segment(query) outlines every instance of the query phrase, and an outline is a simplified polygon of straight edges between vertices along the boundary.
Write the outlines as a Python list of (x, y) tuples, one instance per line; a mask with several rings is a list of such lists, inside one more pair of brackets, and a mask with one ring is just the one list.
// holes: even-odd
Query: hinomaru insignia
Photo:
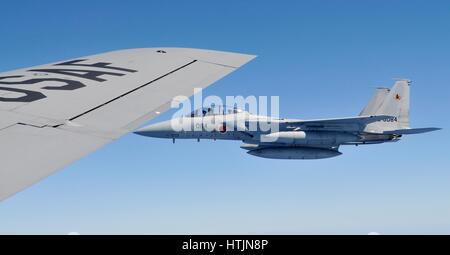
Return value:
[(396, 100), (400, 100), (401, 98), (402, 97), (398, 94), (396, 94), (395, 98)]

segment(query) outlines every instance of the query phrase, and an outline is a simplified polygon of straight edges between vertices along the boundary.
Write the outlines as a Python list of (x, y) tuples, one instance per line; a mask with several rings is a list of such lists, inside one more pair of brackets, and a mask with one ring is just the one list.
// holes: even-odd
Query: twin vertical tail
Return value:
[(409, 121), (410, 97), (410, 86), (411, 82), (408, 80), (398, 80), (391, 89), (383, 88), (378, 88), (375, 94), (369, 103), (360, 114), (360, 116), (366, 116), (383, 115), (392, 116), (392, 118), (368, 124), (364, 130), (365, 132), (400, 136), (402, 135), (417, 134), (440, 130), (440, 128), (409, 128)]
[(365, 130), (368, 132), (382, 133), (388, 131), (409, 129), (409, 119), (410, 97), (410, 81), (406, 80), (398, 80), (391, 89), (383, 88), (378, 88), (375, 94), (369, 103), (360, 114), (360, 116), (383, 115), (393, 116), (392, 118), (387, 120), (372, 123), (366, 126)]

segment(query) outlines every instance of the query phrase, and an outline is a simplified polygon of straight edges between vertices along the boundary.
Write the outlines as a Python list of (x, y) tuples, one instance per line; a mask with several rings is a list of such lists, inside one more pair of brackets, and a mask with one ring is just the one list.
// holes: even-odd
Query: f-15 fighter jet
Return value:
[[(238, 140), (244, 143), (241, 148), (247, 150), (250, 155), (264, 158), (279, 159), (321, 159), (335, 157), (341, 155), (338, 148), (343, 145), (353, 145), (376, 144), (388, 142), (397, 142), (405, 135), (417, 134), (439, 130), (439, 128), (409, 128), (410, 80), (398, 80), (391, 89), (385, 88), (378, 88), (375, 94), (368, 104), (357, 117), (328, 119), (303, 120), (297, 119), (274, 119), (267, 116), (255, 115), (237, 108), (226, 109), (225, 107), (210, 107), (197, 110), (186, 116), (155, 124), (142, 128), (135, 132), (140, 135), (159, 138), (178, 139), (191, 139)], [(262, 123), (272, 125), (276, 124), (276, 128), (264, 130), (260, 127)]]

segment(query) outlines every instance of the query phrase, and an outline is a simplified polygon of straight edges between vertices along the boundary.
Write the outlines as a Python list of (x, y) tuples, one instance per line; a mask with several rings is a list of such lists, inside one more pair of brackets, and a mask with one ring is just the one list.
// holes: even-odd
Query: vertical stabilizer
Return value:
[(380, 108), (389, 92), (390, 92), (390, 89), (386, 88), (377, 88), (374, 95), (373, 96), (367, 105), (361, 112), (358, 116), (369, 116), (376, 115), (378, 109)]
[(386, 115), (393, 116), (393, 118), (388, 120), (376, 122), (368, 125), (366, 128), (366, 131), (373, 132), (381, 132), (391, 130), (405, 129), (409, 128), (409, 119), (410, 97), (410, 81), (406, 80), (398, 80), (395, 84), (388, 92), (385, 96), (385, 98), (382, 103), (376, 111), (374, 115)]

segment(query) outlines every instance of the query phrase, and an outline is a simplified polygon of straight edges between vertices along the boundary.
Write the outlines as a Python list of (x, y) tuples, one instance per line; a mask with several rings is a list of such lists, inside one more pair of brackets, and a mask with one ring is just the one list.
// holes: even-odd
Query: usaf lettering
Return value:
[[(69, 76), (100, 82), (108, 81), (101, 76), (107, 75), (112, 76), (123, 76), (127, 73), (134, 73), (138, 71), (119, 67), (111, 66), (111, 63), (106, 63), (102, 62), (91, 64), (83, 64), (82, 62), (87, 61), (84, 59), (79, 60), (74, 60), (53, 65), (59, 68), (32, 69), (27, 72), (52, 74)], [(56, 90), (67, 91), (76, 90), (87, 86), (80, 81), (57, 78), (36, 78), (19, 81), (7, 81), (13, 79), (23, 78), (23, 75), (19, 75), (13, 76), (0, 77), (0, 84), (5, 85), (29, 85), (50, 82), (62, 83), (60, 86), (44, 86), (40, 89), (47, 90)], [(20, 102), (27, 103), (47, 98), (43, 93), (26, 89), (13, 88), (9, 87), (0, 87), (0, 90), (8, 91), (23, 94), (23, 96), (15, 97), (0, 97), (0, 102)], [(107, 69), (103, 71), (88, 69), (92, 67), (100, 69)], [(60, 68), (63, 66), (68, 67), (77, 67), (77, 69)]]

